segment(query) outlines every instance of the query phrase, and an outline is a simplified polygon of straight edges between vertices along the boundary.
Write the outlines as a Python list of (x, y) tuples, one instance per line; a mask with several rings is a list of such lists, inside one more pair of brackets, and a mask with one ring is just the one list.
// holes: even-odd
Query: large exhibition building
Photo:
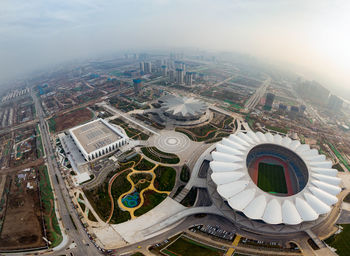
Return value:
[(338, 200), (337, 196), (341, 190), (339, 186), (341, 180), (337, 177), (337, 170), (332, 169), (332, 162), (328, 160), (315, 149), (310, 149), (309, 145), (299, 143), (299, 141), (277, 135), (258, 133), (251, 132), (233, 134), (219, 142), (216, 146), (216, 150), (211, 153), (213, 159), (210, 163), (210, 174), (207, 178), (208, 182), (208, 189), (215, 204), (227, 218), (231, 220), (244, 230), (262, 234), (266, 233), (279, 235), (284, 234), (289, 234), (309, 229), (323, 222), (327, 217)]
[(83, 156), (86, 161), (90, 161), (109, 153), (114, 151), (127, 143), (128, 138), (121, 130), (102, 119), (97, 119), (82, 125), (73, 128), (68, 131), (75, 144)]
[(199, 100), (193, 98), (173, 96), (166, 96), (162, 101), (161, 108), (165, 116), (178, 121), (188, 121), (197, 120), (204, 116), (208, 110), (207, 105), (203, 102)]

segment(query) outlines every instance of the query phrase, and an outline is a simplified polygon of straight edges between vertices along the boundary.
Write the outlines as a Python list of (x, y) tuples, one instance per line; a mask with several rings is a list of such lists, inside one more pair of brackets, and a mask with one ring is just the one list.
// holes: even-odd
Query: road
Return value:
[[(46, 157), (48, 168), (48, 172), (50, 176), (53, 188), (56, 198), (56, 206), (58, 209), (61, 222), (64, 227), (63, 233), (67, 232), (69, 239), (66, 248), (73, 241), (76, 243), (77, 247), (69, 251), (76, 255), (85, 255), (90, 256), (99, 255), (100, 251), (93, 245), (83, 228), (72, 203), (57, 163), (48, 130), (48, 126), (45, 120), (45, 117), (39, 100), (34, 93), (32, 95), (36, 109), (37, 115), (39, 119), (42, 139), (43, 144), (46, 155)], [(61, 255), (65, 249), (64, 247), (61, 251), (56, 251), (51, 255)], [(72, 222), (73, 219), (75, 226)], [(74, 229), (76, 225), (77, 229)], [(89, 246), (86, 245), (88, 242)], [(82, 241), (85, 240), (85, 243)]]
[(232, 76), (231, 76), (224, 80), (216, 83), (212, 86), (212, 88), (215, 87), (219, 86), (231, 80), (237, 76), (238, 75), (234, 75)]
[(29, 126), (31, 126), (37, 123), (38, 123), (38, 119), (35, 119), (21, 124), (19, 124), (15, 126), (10, 127), (6, 127), (0, 130), (0, 135), (1, 135), (12, 132), (12, 131), (22, 128)]
[(260, 100), (263, 96), (264, 95), (266, 90), (270, 84), (271, 80), (270, 76), (269, 78), (264, 81), (262, 85), (263, 86), (260, 86), (247, 102), (246, 101), (245, 108), (246, 110), (250, 110), (254, 108), (258, 104)]
[(122, 255), (128, 253), (128, 252), (139, 251), (143, 252), (146, 255), (152, 255), (148, 252), (147, 248), (152, 245), (162, 242), (167, 239), (179, 233), (187, 230), (190, 226), (195, 225), (201, 224), (206, 225), (210, 225), (214, 226), (217, 225), (228, 231), (234, 231), (235, 229), (234, 225), (229, 222), (225, 219), (219, 216), (209, 214), (203, 218), (199, 218), (194, 216), (190, 216), (185, 219), (176, 226), (165, 232), (152, 238), (143, 241), (139, 243), (126, 246), (122, 248), (116, 250), (116, 255)]

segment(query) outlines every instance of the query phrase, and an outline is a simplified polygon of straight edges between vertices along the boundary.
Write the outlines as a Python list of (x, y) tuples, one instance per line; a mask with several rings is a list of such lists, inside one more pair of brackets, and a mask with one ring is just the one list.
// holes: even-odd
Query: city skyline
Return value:
[(347, 16), (350, 6), (347, 1), (262, 1), (178, 1), (154, 0), (150, 1), (119, 1), (112, 3), (105, 1), (59, 1), (37, 1), (30, 3), (19, 1), (1, 3), (0, 30), (0, 70), (1, 83), (22, 74), (68, 61), (106, 56), (125, 50), (139, 51), (153, 49), (167, 51), (190, 48), (214, 51), (232, 51), (249, 55), (276, 66), (296, 73), (308, 79), (315, 79), (342, 97), (350, 98), (347, 87), (350, 81), (347, 76), (349, 69), (347, 63), (349, 53), (346, 48), (350, 40), (346, 28), (350, 20)]

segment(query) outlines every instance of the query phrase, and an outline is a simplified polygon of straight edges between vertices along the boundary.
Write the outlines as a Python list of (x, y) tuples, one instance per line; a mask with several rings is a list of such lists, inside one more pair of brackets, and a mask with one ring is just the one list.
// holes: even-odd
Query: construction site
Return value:
[(0, 251), (29, 249), (47, 247), (45, 226), (43, 216), (42, 207), (37, 170), (30, 168), (0, 176)]

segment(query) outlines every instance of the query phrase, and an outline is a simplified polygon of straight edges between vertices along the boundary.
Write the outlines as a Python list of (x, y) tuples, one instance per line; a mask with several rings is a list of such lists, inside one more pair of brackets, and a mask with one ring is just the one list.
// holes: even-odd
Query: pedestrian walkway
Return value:
[(175, 197), (177, 198), (174, 198), (174, 200), (180, 203), (185, 197), (188, 193), (189, 191), (189, 189), (185, 188), (183, 188), (180, 193)]
[(236, 246), (237, 246), (241, 238), (241, 236), (240, 235), (236, 235), (236, 236), (231, 246), (233, 246), (229, 248), (226, 253), (225, 256), (232, 256), (234, 254)]

